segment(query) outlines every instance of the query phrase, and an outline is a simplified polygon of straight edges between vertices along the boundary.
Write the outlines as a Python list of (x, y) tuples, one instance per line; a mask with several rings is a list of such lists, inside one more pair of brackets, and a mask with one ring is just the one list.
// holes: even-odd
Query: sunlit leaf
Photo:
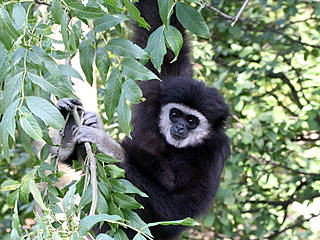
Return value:
[(189, 5), (183, 2), (177, 2), (176, 7), (176, 14), (179, 21), (185, 28), (189, 30), (193, 33), (200, 37), (207, 38), (209, 38), (209, 30), (207, 25), (202, 15), (192, 7)]
[(27, 98), (26, 96), (26, 101), (27, 105), (31, 112), (37, 116), (50, 126), (56, 129), (61, 129), (63, 126), (65, 122), (63, 117), (56, 107), (49, 102), (43, 98), (35, 96), (28, 96)]

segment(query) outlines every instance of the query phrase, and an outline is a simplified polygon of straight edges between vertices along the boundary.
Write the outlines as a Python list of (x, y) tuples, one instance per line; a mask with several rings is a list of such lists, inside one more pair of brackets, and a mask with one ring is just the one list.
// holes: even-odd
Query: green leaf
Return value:
[(96, 238), (96, 240), (113, 240), (115, 239), (105, 234), (99, 234)]
[(48, 127), (46, 125), (40, 118), (36, 117), (36, 119), (42, 131), (43, 138), (46, 142), (47, 143), (51, 145), (54, 145), (52, 141), (48, 131)]
[(15, 228), (13, 228), (10, 235), (10, 239), (13, 240), (21, 240), (21, 237), (20, 237), (17, 229)]
[(135, 209), (142, 208), (142, 205), (137, 202), (134, 198), (125, 194), (119, 193), (112, 193), (112, 196), (114, 200), (118, 205), (120, 208), (129, 209)]
[(126, 187), (118, 180), (120, 179), (114, 179), (110, 178), (109, 181), (109, 182), (111, 186), (110, 190), (113, 192), (124, 193), (126, 193)]
[(27, 60), (28, 61), (30, 61), (36, 64), (36, 65), (40, 65), (42, 64), (42, 60), (41, 57), (32, 51), (28, 51)]
[(22, 201), (26, 202), (24, 203), (29, 203), (30, 187), (29, 188), (30, 184), (30, 178), (31, 178), (29, 174), (27, 174), (24, 178), (20, 188), (20, 194)]
[(140, 16), (140, 12), (139, 11), (133, 4), (128, 1), (130, 0), (122, 0), (123, 3), (127, 9), (134, 19), (138, 22), (139, 26), (143, 27), (147, 29), (151, 28), (150, 27), (148, 23)]
[(171, 225), (175, 225), (192, 226), (196, 226), (200, 224), (193, 219), (189, 217), (187, 218), (186, 218), (182, 220), (171, 221), (167, 221), (151, 223), (147, 224), (149, 228), (150, 227), (151, 227), (159, 225), (165, 225), (163, 226)]
[(123, 93), (126, 99), (127, 99), (132, 103), (136, 104), (139, 103), (142, 96), (142, 92), (140, 88), (134, 81), (130, 79), (126, 79), (124, 83), (123, 84)]
[(176, 14), (179, 21), (185, 28), (189, 30), (193, 33), (200, 37), (207, 38), (208, 40), (209, 36), (209, 30), (207, 24), (206, 24), (202, 15), (192, 7), (187, 4), (183, 2), (177, 2), (176, 7)]
[(69, 65), (58, 65), (58, 68), (61, 73), (62, 74), (68, 77), (72, 77), (77, 78), (81, 80), (83, 80), (81, 76), (78, 71), (71, 66)]
[(106, 169), (109, 175), (113, 178), (123, 178), (125, 175), (125, 171), (119, 167), (115, 165), (111, 164), (110, 164), (106, 166)]
[(167, 43), (172, 51), (173, 51), (176, 57), (171, 61), (175, 61), (176, 60), (181, 49), (183, 44), (183, 37), (179, 30), (178, 29), (174, 27), (169, 25), (164, 31), (164, 35)]
[(146, 49), (145, 49), (149, 54), (151, 56), (151, 60), (153, 64), (158, 71), (159, 72), (161, 72), (161, 64), (162, 66), (164, 56), (167, 52), (165, 42), (164, 34), (162, 30), (163, 30), (163, 26), (161, 26), (157, 28), (149, 37)]
[(111, 222), (121, 221), (121, 217), (116, 215), (100, 214), (102, 215), (95, 215), (87, 216), (82, 219), (79, 224), (79, 233), (81, 237), (86, 235), (96, 223), (104, 221)]
[(135, 80), (142, 80), (159, 79), (154, 73), (144, 66), (139, 62), (133, 59), (126, 59), (121, 62), (122, 70), (122, 74), (127, 78), (129, 78)]
[(60, 24), (61, 24), (61, 20), (63, 12), (61, 3), (59, 2), (61, 1), (55, 0), (52, 3), (52, 7), (50, 8), (52, 16), (55, 22), (55, 23)]
[(66, 50), (70, 51), (69, 46), (69, 42), (68, 25), (68, 17), (66, 12), (64, 11), (63, 11), (61, 19), (61, 30), (63, 42), (65, 46)]
[(4, 113), (8, 106), (12, 104), (12, 102), (16, 96), (17, 96), (20, 91), (22, 86), (23, 76), (23, 72), (21, 72), (12, 77), (8, 76), (5, 81), (4, 88), (3, 97), (1, 101), (0, 108), (0, 113)]
[(5, 7), (1, 7), (0, 10), (0, 27), (1, 31), (0, 36), (0, 40), (4, 43), (5, 47), (9, 50), (12, 46), (15, 41), (16, 41), (20, 34), (16, 31), (12, 23), (12, 21)]
[(104, 16), (100, 18), (94, 19), (94, 27), (96, 32), (103, 32), (113, 27), (126, 20), (127, 20), (127, 17), (122, 15), (114, 14), (116, 15), (105, 14)]
[(108, 118), (109, 125), (112, 121), (115, 112), (118, 106), (121, 93), (122, 83), (121, 77), (120, 76), (120, 72), (118, 68), (115, 68), (111, 73), (106, 85), (104, 92), (104, 99), (105, 111)]
[(128, 180), (124, 179), (119, 179), (120, 182), (125, 186), (127, 190), (126, 189), (126, 193), (131, 193), (138, 194), (143, 197), (148, 197), (148, 195), (147, 195), (140, 190), (130, 182)]
[(65, 196), (64, 197), (62, 203), (63, 208), (65, 213), (68, 219), (71, 215), (72, 215), (74, 210), (75, 204), (74, 205), (75, 195), (76, 186), (74, 183), (69, 189)]
[(33, 178), (30, 177), (29, 185), (30, 191), (34, 199), (38, 204), (40, 206), (42, 210), (46, 211), (48, 210), (44, 204), (43, 201), (41, 194)]
[(65, 122), (63, 117), (57, 108), (52, 104), (43, 98), (35, 96), (27, 96), (25, 99), (28, 107), (31, 112), (37, 116), (47, 124), (51, 127), (55, 128), (56, 129), (61, 129), (63, 126)]
[(79, 18), (89, 19), (93, 19), (103, 17), (105, 14), (106, 13), (99, 8), (85, 6), (79, 2), (74, 1), (72, 2), (67, 2), (67, 5), (69, 9), (73, 11), (75, 16)]
[(123, 209), (122, 211), (124, 215), (125, 219), (126, 219), (130, 222), (127, 224), (137, 229), (141, 229), (141, 231), (149, 235), (151, 235), (149, 228), (148, 229), (147, 225), (140, 217), (137, 213), (131, 210), (127, 209)]
[(169, 25), (171, 16), (172, 15), (175, 4), (175, 1), (173, 0), (158, 0), (158, 3), (160, 16), (164, 25), (167, 26)]
[(87, 82), (91, 85), (92, 85), (93, 81), (93, 68), (92, 66), (94, 61), (95, 51), (94, 47), (93, 47), (92, 43), (90, 43), (88, 39), (85, 39), (81, 42), (79, 50), (80, 52), (80, 64), (83, 71), (86, 77)]
[(8, 134), (7, 130), (2, 121), (0, 124), (0, 142), (2, 146), (2, 150), (4, 154), (6, 159), (9, 161), (10, 157), (9, 151)]
[(16, 110), (21, 100), (17, 99), (13, 102), (12, 102), (10, 106), (8, 107), (3, 116), (2, 122), (1, 122), (6, 130), (11, 136), (14, 140), (15, 138), (16, 123), (15, 120)]
[(88, 185), (87, 189), (85, 191), (81, 197), (80, 204), (79, 202), (79, 207), (80, 209), (85, 206), (91, 202), (92, 202), (92, 185)]
[(22, 106), (20, 109), (20, 124), (23, 130), (30, 136), (34, 139), (38, 141), (43, 141), (42, 136), (42, 131), (39, 125), (36, 120), (32, 114), (26, 107)]
[(104, 214), (108, 213), (108, 205), (105, 198), (101, 192), (99, 190), (98, 192), (97, 207), (97, 213), (100, 214)]
[(96, 154), (96, 157), (98, 161), (100, 161), (108, 163), (112, 163), (121, 162), (120, 160), (115, 159), (110, 156), (100, 153)]
[(106, 48), (116, 55), (119, 56), (129, 57), (134, 58), (143, 58), (147, 53), (137, 45), (132, 43), (132, 42), (122, 38), (117, 38), (119, 39), (111, 39), (108, 43)]
[(109, 70), (111, 63), (109, 56), (105, 48), (100, 47), (100, 48), (97, 49), (96, 54), (96, 58), (95, 62), (98, 70), (102, 79), (103, 84), (104, 83), (106, 82), (107, 74)]
[(147, 240), (144, 236), (139, 233), (137, 233), (133, 239), (134, 240)]
[(125, 233), (122, 229), (118, 228), (115, 234), (114, 235), (114, 239), (117, 240), (129, 240)]
[(130, 123), (131, 121), (131, 112), (130, 108), (126, 102), (123, 94), (122, 93), (119, 100), (119, 104), (117, 109), (118, 115), (119, 126), (128, 137), (132, 128)]
[(14, 190), (20, 187), (21, 183), (18, 181), (10, 179), (6, 180), (1, 184), (1, 191), (9, 191)]
[(7, 205), (11, 208), (15, 208), (14, 207), (16, 203), (19, 199), (19, 190), (17, 190), (11, 193), (7, 196), (6, 197), (5, 201)]
[(21, 29), (26, 23), (26, 14), (25, 10), (22, 6), (21, 4), (15, 4), (13, 8), (13, 12), (12, 13), (15, 25), (18, 28), (16, 29)]
[(58, 87), (60, 86), (50, 83), (50, 79), (44, 79), (41, 77), (32, 73), (28, 72), (27, 75), (30, 80), (35, 84), (42, 88), (43, 90), (47, 92), (55, 95), (59, 97), (66, 97), (65, 95), (65, 91), (64, 91)]

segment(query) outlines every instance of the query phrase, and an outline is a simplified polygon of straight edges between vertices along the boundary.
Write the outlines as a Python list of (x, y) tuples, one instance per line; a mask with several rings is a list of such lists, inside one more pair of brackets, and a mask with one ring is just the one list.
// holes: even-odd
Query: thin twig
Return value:
[(292, 84), (287, 76), (281, 72), (279, 73), (269, 72), (267, 75), (267, 77), (274, 78), (278, 78), (280, 79), (289, 86), (290, 89), (293, 97), (293, 100), (300, 109), (304, 108), (300, 101), (298, 94), (298, 92), (295, 88), (293, 84)]
[[(92, 190), (92, 202), (90, 210), (89, 215), (94, 215), (97, 207), (98, 187), (97, 181), (96, 164), (96, 159), (93, 153), (90, 143), (86, 142), (84, 144), (86, 151), (89, 165), (90, 165), (91, 180)], [(74, 118), (77, 125), (80, 126), (81, 122), (77, 111), (77, 107), (76, 107), (72, 109), (72, 114)]]
[(320, 215), (320, 214), (312, 214), (311, 217), (298, 221), (295, 223), (284, 228), (284, 229), (276, 231), (270, 235), (270, 236), (266, 238), (269, 239), (273, 239), (282, 233), (290, 229), (297, 227), (301, 225), (305, 222), (307, 222), (316, 217), (319, 217)]
[(212, 6), (210, 2), (209, 1), (206, 5), (207, 7), (214, 11), (221, 16), (227, 19), (234, 21), (235, 19), (235, 17), (228, 15), (224, 13), (216, 8)]
[(206, 6), (215, 12), (219, 15), (227, 19), (232, 21), (231, 26), (233, 27), (236, 23), (240, 17), (244, 10), (248, 4), (250, 0), (246, 0), (240, 9), (236, 16), (236, 17), (231, 16), (227, 14), (212, 6), (211, 1), (207, 2)]
[(237, 14), (234, 20), (231, 24), (232, 28), (234, 26), (240, 17), (244, 10), (247, 6), (249, 4), (250, 0), (246, 0)]

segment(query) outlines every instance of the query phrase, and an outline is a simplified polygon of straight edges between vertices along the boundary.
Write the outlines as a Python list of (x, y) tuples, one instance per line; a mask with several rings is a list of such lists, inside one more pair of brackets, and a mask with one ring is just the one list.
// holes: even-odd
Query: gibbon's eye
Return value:
[(188, 121), (189, 127), (189, 128), (193, 129), (197, 127), (198, 126), (200, 121), (199, 120), (198, 118), (192, 115), (188, 115), (186, 118), (187, 123)]
[(169, 117), (172, 122), (175, 122), (177, 119), (182, 117), (183, 115), (183, 113), (179, 110), (176, 108), (172, 108), (170, 111)]

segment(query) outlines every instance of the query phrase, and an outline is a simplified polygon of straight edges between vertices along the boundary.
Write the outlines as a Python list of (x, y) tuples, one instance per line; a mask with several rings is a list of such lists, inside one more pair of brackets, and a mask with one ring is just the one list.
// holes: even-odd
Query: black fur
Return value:
[[(203, 83), (195, 80), (177, 77), (173, 77), (160, 81), (151, 81), (143, 83), (142, 87), (146, 101), (135, 106), (134, 110), (132, 139), (127, 138), (123, 141), (122, 145), (126, 153), (126, 161), (121, 165), (126, 171), (126, 177), (148, 195), (150, 198), (142, 198), (138, 197), (138, 201), (146, 208), (138, 213), (144, 221), (150, 222), (181, 219), (187, 217), (196, 217), (205, 211), (211, 204), (217, 191), (224, 163), (230, 152), (229, 140), (224, 132), (224, 123), (228, 116), (228, 108), (216, 89), (206, 87)], [(179, 149), (169, 145), (161, 134), (158, 126), (161, 105), (171, 102), (181, 103), (198, 110), (208, 119), (212, 127), (210, 137), (205, 142), (198, 146)], [(157, 240), (175, 239), (183, 229), (182, 227), (171, 226), (169, 227), (155, 227), (150, 229)]]
[[(184, 42), (178, 57), (177, 61), (170, 63), (175, 57), (173, 52), (169, 49), (167, 49), (167, 53), (165, 56), (162, 67), (161, 74), (154, 68), (151, 62), (148, 62), (146, 66), (162, 79), (166, 76), (178, 76), (191, 77), (193, 76), (192, 65), (189, 56), (190, 49), (188, 43), (184, 29), (182, 25), (178, 21), (175, 14), (173, 14), (170, 21), (170, 25), (175, 27), (183, 34)], [(144, 28), (139, 28), (135, 23), (133, 31), (133, 42), (143, 48), (147, 47), (147, 42), (149, 37), (162, 23), (159, 13), (157, 0), (141, 0), (134, 4), (139, 10), (142, 16), (147, 22), (150, 26), (150, 32)]]
[[(168, 50), (160, 75), (148, 62), (147, 66), (159, 76), (162, 81), (155, 80), (139, 82), (141, 89), (146, 100), (134, 106), (132, 123), (133, 127), (132, 138), (125, 138), (121, 144), (125, 152), (125, 160), (119, 164), (126, 170), (126, 178), (147, 194), (150, 198), (143, 198), (137, 195), (137, 200), (143, 205), (145, 209), (136, 211), (145, 222), (152, 222), (182, 219), (188, 217), (197, 217), (210, 207), (218, 188), (225, 161), (230, 153), (229, 139), (224, 132), (224, 124), (230, 114), (223, 98), (216, 89), (207, 87), (204, 83), (193, 79), (192, 66), (189, 57), (189, 47), (186, 39), (176, 62), (170, 63), (174, 56), (172, 52)], [(167, 143), (159, 128), (159, 119), (161, 107), (168, 103), (180, 103), (197, 110), (205, 116), (211, 125), (209, 137), (200, 144), (194, 147), (177, 148)], [(158, 11), (157, 0), (141, 0), (136, 5), (145, 19), (151, 25), (151, 32), (136, 26), (134, 30), (135, 34), (134, 42), (140, 46), (145, 47), (149, 35), (162, 24)], [(150, 228), (155, 240), (176, 240), (185, 228), (180, 226), (160, 226)], [(183, 27), (177, 20), (173, 13), (170, 24), (176, 27), (185, 35)], [(94, 233), (104, 232), (109, 229), (107, 225), (103, 225), (101, 229), (96, 228)], [(129, 239), (134, 238), (135, 232), (126, 229)]]
[[(155, 80), (139, 83), (146, 100), (135, 106), (133, 110), (134, 114), (132, 121), (133, 126), (132, 139), (127, 138), (121, 143), (126, 153), (126, 161), (121, 164), (126, 171), (126, 177), (148, 195), (149, 199), (136, 196), (145, 208), (138, 212), (144, 221), (151, 222), (182, 219), (188, 217), (196, 217), (209, 208), (217, 191), (225, 161), (230, 153), (229, 139), (224, 132), (224, 125), (229, 115), (229, 110), (222, 97), (216, 89), (208, 87), (202, 82), (192, 79), (192, 68), (189, 57), (189, 48), (186, 40), (177, 61), (170, 64), (173, 57), (171, 51), (166, 55), (160, 76), (162, 82)], [(179, 149), (168, 144), (160, 133), (159, 126), (160, 107), (168, 103), (181, 103), (199, 111), (207, 118), (212, 127), (209, 138), (204, 141), (201, 145)], [(136, 5), (142, 15), (151, 27), (151, 32), (141, 28), (135, 27), (135, 43), (143, 47), (146, 46), (147, 37), (162, 24), (159, 14), (156, 0), (141, 0)], [(151, 231), (156, 240), (162, 240), (177, 239), (184, 227), (179, 226), (171, 226), (167, 227), (152, 227)], [(175, 26), (185, 35), (183, 27), (179, 24), (174, 14), (170, 24)], [(148, 67), (156, 73), (155, 69), (149, 63)]]

